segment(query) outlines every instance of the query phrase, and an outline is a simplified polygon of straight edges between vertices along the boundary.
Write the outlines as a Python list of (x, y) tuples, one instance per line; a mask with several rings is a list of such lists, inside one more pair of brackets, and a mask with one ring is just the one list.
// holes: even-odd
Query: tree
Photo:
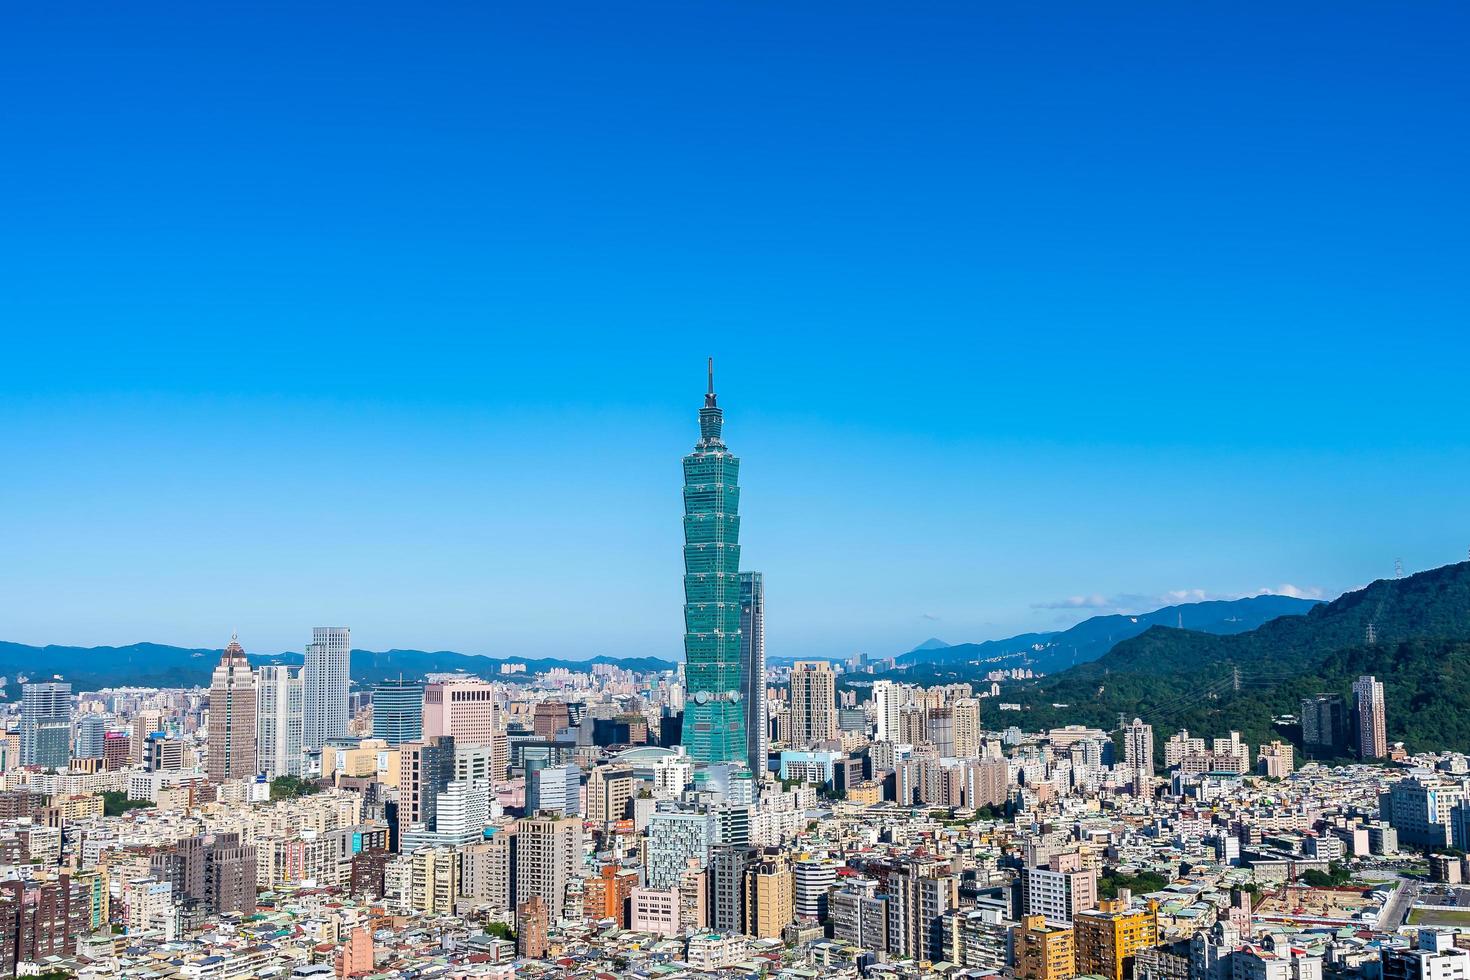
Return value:
[(100, 794), (104, 805), (104, 816), (118, 816), (130, 810), (155, 807), (154, 803), (150, 801), (129, 799), (124, 791), (104, 791)]
[(299, 777), (288, 775), (276, 777), (270, 784), (270, 799), (275, 800), (294, 799), (320, 792), (322, 787), (319, 783)]

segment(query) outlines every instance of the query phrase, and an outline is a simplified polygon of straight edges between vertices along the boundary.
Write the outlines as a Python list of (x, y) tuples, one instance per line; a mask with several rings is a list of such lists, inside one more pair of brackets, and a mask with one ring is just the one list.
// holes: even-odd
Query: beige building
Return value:
[(954, 740), (954, 754), (957, 758), (966, 759), (977, 758), (981, 756), (983, 735), (981, 727), (980, 700), (972, 698), (963, 698), (955, 701), (953, 705)]
[(788, 858), (784, 854), (768, 855), (748, 868), (745, 873), (745, 917), (747, 934), (760, 938), (780, 938), (785, 927), (794, 920), (794, 875)]
[(835, 740), (837, 736), (837, 718), (835, 676), (826, 660), (794, 663), (790, 681), (791, 701), (791, 744), (797, 748)]
[(582, 820), (576, 817), (536, 817), (520, 819), (516, 826), (516, 895), (522, 901), (531, 896), (539, 896), (548, 908), (550, 921), (559, 921), (566, 899), (567, 885), (575, 876), (582, 862), (583, 838)]
[(257, 772), (256, 725), (256, 678), (243, 649), (233, 636), (212, 675), (209, 705), (207, 771), (211, 781), (217, 782), (253, 776)]

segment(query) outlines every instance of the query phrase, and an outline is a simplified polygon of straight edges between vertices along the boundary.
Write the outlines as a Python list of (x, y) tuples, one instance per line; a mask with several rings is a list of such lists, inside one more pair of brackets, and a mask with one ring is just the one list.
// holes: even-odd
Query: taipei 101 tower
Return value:
[(722, 411), (717, 405), (711, 358), (707, 394), (699, 415), (700, 438), (691, 454), (684, 456), (685, 678), (689, 694), (685, 708), (682, 742), (692, 760), (705, 763), (745, 763), (747, 756), (744, 668), (742, 664), (741, 621), (738, 460), (721, 441)]

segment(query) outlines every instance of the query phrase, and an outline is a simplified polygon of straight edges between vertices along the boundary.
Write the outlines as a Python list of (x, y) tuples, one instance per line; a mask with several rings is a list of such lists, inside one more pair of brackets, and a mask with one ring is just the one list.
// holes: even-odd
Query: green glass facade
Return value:
[(709, 389), (699, 414), (700, 438), (693, 452), (684, 457), (685, 677), (688, 692), (681, 739), (690, 757), (701, 763), (745, 762), (747, 752), (740, 624), (738, 460), (721, 441), (722, 413), (716, 403), (711, 370)]

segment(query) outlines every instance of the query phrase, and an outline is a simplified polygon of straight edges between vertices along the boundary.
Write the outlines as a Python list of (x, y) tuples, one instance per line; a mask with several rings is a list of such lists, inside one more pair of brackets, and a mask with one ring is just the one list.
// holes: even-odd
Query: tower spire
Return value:
[(713, 381), (713, 358), (709, 357), (707, 362), (708, 380), (708, 384), (705, 405), (708, 407), (715, 407), (716, 403), (716, 398)]

